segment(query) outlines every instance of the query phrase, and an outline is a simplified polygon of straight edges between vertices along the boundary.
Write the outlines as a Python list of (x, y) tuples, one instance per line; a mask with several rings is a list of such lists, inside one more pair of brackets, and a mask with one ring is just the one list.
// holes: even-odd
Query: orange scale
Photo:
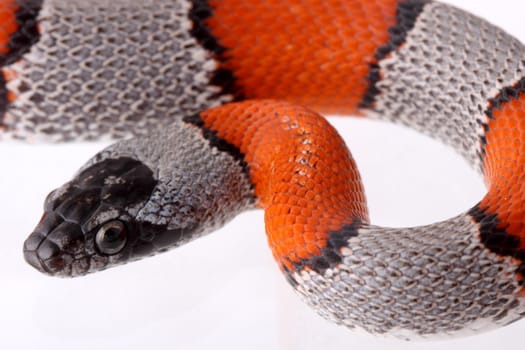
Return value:
[(306, 232), (306, 227), (307, 221), (305, 216), (302, 210), (301, 213), (299, 213), (295, 220), (296, 222), (296, 224), (301, 225), (304, 227)]
[[(326, 244), (322, 244), (319, 246), (312, 244), (308, 244), (306, 248), (306, 252), (303, 256), (303, 259), (309, 258), (313, 256), (318, 256), (322, 254), (321, 248), (327, 247), (326, 246)], [(322, 241), (320, 242), (324, 242), (326, 241)]]
[(305, 189), (299, 185), (299, 186), (297, 186), (299, 182), (299, 184), (304, 180), (301, 177), (295, 176), (292, 181), (292, 184), (295, 184), (296, 186), (291, 188), (295, 195), (294, 198), (294, 205), (297, 205), (300, 200), (300, 197), (302, 197), (305, 195), (306, 191), (306, 189)]
[(19, 7), (16, 2), (16, 0), (2, 0), (0, 3), (0, 54), (7, 54), (9, 51), (9, 46), (8, 46), (10, 38), (19, 28), (18, 24), (16, 20), (16, 11), (18, 11)]
[(305, 241), (310, 242), (316, 241), (320, 238), (318, 237), (313, 233), (306, 233), (304, 234), (305, 240)]
[[(261, 207), (266, 208), (265, 219), (268, 237), (274, 256), (284, 267), (321, 252), (318, 247), (325, 247), (329, 232), (340, 230), (344, 225), (351, 224), (355, 218), (366, 219), (368, 215), (361, 202), (364, 196), (360, 194), (357, 182), (347, 180), (348, 175), (358, 179), (358, 173), (352, 169), (353, 162), (349, 154), (342, 146), (334, 148), (337, 155), (331, 154), (331, 161), (351, 163), (352, 165), (337, 167), (332, 167), (319, 161), (318, 153), (338, 142), (343, 143), (339, 136), (330, 128), (325, 120), (306, 109), (272, 101), (256, 102), (247, 101), (233, 106), (225, 106), (200, 114), (207, 128), (213, 120), (213, 130), (219, 135), (225, 135), (227, 141), (240, 148), (248, 162), (250, 174)], [(304, 152), (316, 159), (316, 169), (306, 165), (298, 166), (296, 160), (303, 157)], [(240, 133), (229, 133), (227, 123), (244, 130)], [(248, 129), (251, 134), (251, 140), (247, 143), (243, 133)], [(252, 128), (251, 123), (255, 117), (261, 120), (256, 128)], [(330, 196), (331, 191), (347, 193), (347, 195)], [(240, 123), (231, 118), (240, 118), (248, 122)], [(236, 113), (239, 106), (247, 109), (243, 112)], [(316, 178), (323, 180), (319, 185), (313, 183)], [(293, 174), (297, 170), (305, 175)], [(305, 137), (310, 141), (305, 144)], [(297, 124), (297, 128), (290, 127)], [(286, 156), (291, 152), (292, 156)]]
[(14, 102), (17, 99), (18, 95), (11, 91), (8, 91), (7, 96), (8, 102), (10, 103)]
[(290, 215), (287, 215), (284, 220), (284, 225), (293, 225), (295, 221), (295, 218)]
[(291, 206), (290, 214), (295, 216), (295, 217), (299, 215), (301, 215), (301, 208), (296, 206), (292, 207)]
[[(385, 45), (389, 40), (388, 28), (396, 23), (395, 15), (398, 1), (371, 1), (359, 4), (340, 0), (312, 1), (291, 0), (284, 3), (277, 2), (273, 4), (277, 13), (280, 7), (296, 9), (292, 17), (278, 16), (268, 10), (268, 4), (262, 1), (252, 4), (249, 15), (246, 15), (247, 7), (239, 0), (209, 1), (214, 10), (214, 15), (207, 23), (221, 44), (230, 48), (225, 54), (229, 59), (223, 65), (233, 71), (237, 79), (238, 86), (246, 97), (280, 97), (297, 102), (310, 103), (324, 111), (348, 113), (355, 112), (362, 96), (368, 87), (367, 77), (369, 70), (369, 63), (373, 58), (378, 47)], [(254, 50), (251, 42), (242, 38), (257, 38), (261, 47), (280, 47), (279, 55), (270, 58), (259, 50)], [(319, 85), (303, 87), (298, 82), (307, 81), (323, 81), (327, 77), (333, 79), (331, 84), (339, 89), (324, 89)], [(295, 42), (303, 41), (310, 38), (307, 50), (285, 51)], [(322, 67), (327, 70), (319, 72), (319, 66), (326, 62), (326, 57), (331, 56), (330, 52), (335, 52), (330, 64)], [(376, 34), (371, 34), (371, 27), (380, 28)], [(349, 30), (339, 31), (343, 22)], [(355, 81), (356, 85), (349, 85), (347, 81)], [(282, 71), (276, 71), (275, 67), (282, 67)], [(317, 19), (323, 26), (315, 25)], [(352, 57), (352, 62), (347, 62), (347, 57)], [(377, 16), (378, 11), (384, 15)], [(369, 45), (360, 45), (364, 42)], [(272, 73), (268, 68), (274, 69)]]
[[(16, 14), (15, 14), (18, 9), (18, 6), (7, 6), (9, 7), (3, 9), (0, 13), (0, 20), (2, 24), (1, 30), (7, 33), (12, 33), (16, 32), (17, 29), (18, 31), (18, 25), (16, 19)], [(7, 1), (12, 3), (15, 1)], [(1, 7), (4, 4), (0, 4)]]
[(308, 258), (310, 255), (308, 250), (304, 247), (300, 247), (294, 252), (292, 261), (298, 262), (300, 260)]
[(17, 78), (17, 74), (15, 71), (15, 70), (7, 68), (2, 68), (1, 70), (1, 74), (2, 74), (6, 82), (9, 82)]
[(507, 219), (508, 221), (513, 222), (524, 222), (525, 216), (525, 212), (522, 210), (518, 211), (509, 213)]
[(314, 199), (307, 204), (306, 209), (310, 210), (314, 210), (318, 209), (320, 204), (322, 201), (316, 197), (314, 197)]
[(292, 234), (296, 235), (296, 237), (300, 237), (302, 239), (306, 239), (306, 237), (304, 234), (304, 225), (295, 223), (292, 227)]
[(304, 195), (304, 199), (307, 200), (309, 200), (313, 198), (313, 195), (312, 190), (316, 187), (316, 183), (310, 179), (311, 180), (308, 180), (305, 186), (305, 188), (307, 191)]
[(278, 226), (284, 226), (285, 224), (285, 222), (284, 217), (276, 216), (275, 221), (275, 225)]
[(494, 110), (493, 117), (488, 123), (487, 144), (485, 148), (485, 160), (484, 165), (485, 180), (489, 188), (488, 192), (481, 203), (481, 207), (490, 213), (498, 214), (499, 227), (504, 228), (507, 233), (519, 239), (521, 247), (525, 249), (525, 227), (522, 209), (525, 205), (525, 199), (524, 190), (521, 184), (525, 169), (516, 165), (525, 163), (525, 154), (523, 150), (524, 139), (523, 132), (525, 128), (525, 97), (522, 93), (518, 98), (505, 103), (498, 109)]

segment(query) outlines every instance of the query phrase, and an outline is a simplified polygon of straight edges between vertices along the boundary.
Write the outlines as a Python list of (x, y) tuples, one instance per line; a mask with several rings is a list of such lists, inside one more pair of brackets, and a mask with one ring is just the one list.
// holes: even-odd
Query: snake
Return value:
[[(62, 277), (80, 276), (161, 253), (213, 232), (245, 209), (264, 209), (267, 241), (280, 270), (295, 292), (322, 317), (351, 329), (406, 339), (463, 336), (503, 326), (525, 317), (525, 189), (522, 181), (525, 171), (525, 48), (518, 40), (485, 20), (452, 6), (432, 0), (297, 0), (275, 1), (235, 0), (0, 0), (0, 134), (3, 139), (56, 142), (109, 139), (117, 141), (91, 158), (69, 181), (49, 194), (45, 201), (43, 216), (23, 245), (24, 259), (41, 273)], [(397, 123), (429, 135), (454, 149), (485, 180), (487, 191), (475, 206), (450, 219), (419, 227), (397, 228), (380, 227), (370, 222), (364, 189), (355, 163), (345, 143), (323, 115), (349, 115)]]

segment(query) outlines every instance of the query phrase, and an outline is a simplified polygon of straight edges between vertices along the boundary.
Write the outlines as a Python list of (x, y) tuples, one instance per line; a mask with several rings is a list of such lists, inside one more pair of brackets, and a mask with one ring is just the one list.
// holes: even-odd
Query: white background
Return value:
[[(41, 275), (23, 262), (21, 245), (40, 217), (42, 202), (48, 192), (68, 179), (86, 159), (101, 148), (100, 144), (38, 145), (3, 142), (0, 146), (0, 329), (0, 349), (81, 349), (102, 348), (123, 349), (246, 349), (443, 349), (471, 349), (522, 348), (525, 321), (480, 336), (438, 342), (410, 343), (357, 334), (323, 320), (299, 300), (281, 275), (266, 244), (262, 212), (251, 212), (242, 215), (218, 232), (169, 253), (115, 269), (81, 278), (64, 280)], [(385, 124), (361, 120), (338, 119), (333, 120), (352, 150), (364, 179), (373, 223), (391, 226), (419, 225), (447, 218), (473, 206), (485, 194), (482, 182), (459, 157), (443, 146), (411, 131)], [(448, 1), (484, 17), (525, 41), (524, 5), (516, 1), (472, 1)]]

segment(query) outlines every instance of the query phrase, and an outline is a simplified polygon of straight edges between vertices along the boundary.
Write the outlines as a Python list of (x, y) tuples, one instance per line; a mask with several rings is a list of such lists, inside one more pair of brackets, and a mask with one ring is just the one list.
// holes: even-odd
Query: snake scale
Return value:
[[(217, 229), (244, 209), (263, 208), (269, 245), (281, 271), (297, 293), (323, 317), (350, 328), (411, 339), (468, 334), (508, 324), (525, 316), (525, 191), (521, 180), (525, 170), (525, 48), (519, 41), (484, 20), (449, 5), (429, 0), (289, 0), (285, 1), (207, 0), (0, 0), (0, 127), (2, 138), (55, 141), (122, 139), (91, 158), (68, 183), (50, 193), (45, 202), (43, 217), (24, 244), (25, 260), (44, 274), (67, 277), (83, 275), (159, 253), (181, 245)], [(389, 228), (374, 226), (369, 221), (364, 192), (356, 165), (338, 133), (314, 110), (324, 114), (350, 114), (403, 124), (440, 140), (461, 154), (485, 179), (488, 192), (476, 206), (448, 220), (421, 227)]]

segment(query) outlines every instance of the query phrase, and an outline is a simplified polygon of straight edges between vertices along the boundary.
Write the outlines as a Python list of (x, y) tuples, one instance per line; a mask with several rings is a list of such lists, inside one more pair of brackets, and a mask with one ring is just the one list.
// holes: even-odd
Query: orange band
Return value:
[(9, 53), (9, 43), (11, 35), (15, 33), (18, 30), (19, 26), (16, 19), (16, 12), (19, 8), (15, 0), (0, 0), (0, 54), (5, 54)]
[(283, 266), (292, 269), (293, 264), (321, 254), (321, 249), (326, 247), (329, 233), (341, 230), (343, 226), (348, 225), (358, 219), (365, 222), (369, 220), (363, 188), (357, 168), (344, 142), (334, 129), (327, 121), (308, 109), (274, 101), (258, 102), (247, 101), (223, 106), (205, 111), (200, 115), (206, 127), (216, 132), (218, 137), (237, 147), (244, 155), (250, 170), (250, 177), (255, 186), (255, 194), (259, 201), (260, 206), (266, 209), (265, 218), (267, 234), (275, 259)]
[(525, 184), (522, 177), (525, 160), (525, 148), (523, 133), (525, 129), (525, 94), (521, 93), (517, 99), (512, 99), (493, 111), (493, 118), (489, 121), (486, 136), (484, 171), (487, 185), (489, 191), (481, 203), (482, 207), (491, 213), (497, 213), (499, 222), (498, 228), (521, 240), (521, 249), (525, 249)]
[[(343, 0), (299, 0), (277, 1), (211, 0), (210, 4), (214, 9), (213, 16), (206, 21), (220, 44), (227, 48), (224, 66), (234, 72), (239, 86), (246, 98), (269, 98), (282, 99), (311, 107), (323, 113), (354, 113), (368, 87), (369, 64), (376, 63), (375, 56), (377, 49), (389, 41), (388, 29), (396, 24), (396, 15), (398, 0), (375, 0), (365, 1)], [(318, 25), (303, 25), (313, 23)], [(300, 56), (300, 60), (294, 58)]]

